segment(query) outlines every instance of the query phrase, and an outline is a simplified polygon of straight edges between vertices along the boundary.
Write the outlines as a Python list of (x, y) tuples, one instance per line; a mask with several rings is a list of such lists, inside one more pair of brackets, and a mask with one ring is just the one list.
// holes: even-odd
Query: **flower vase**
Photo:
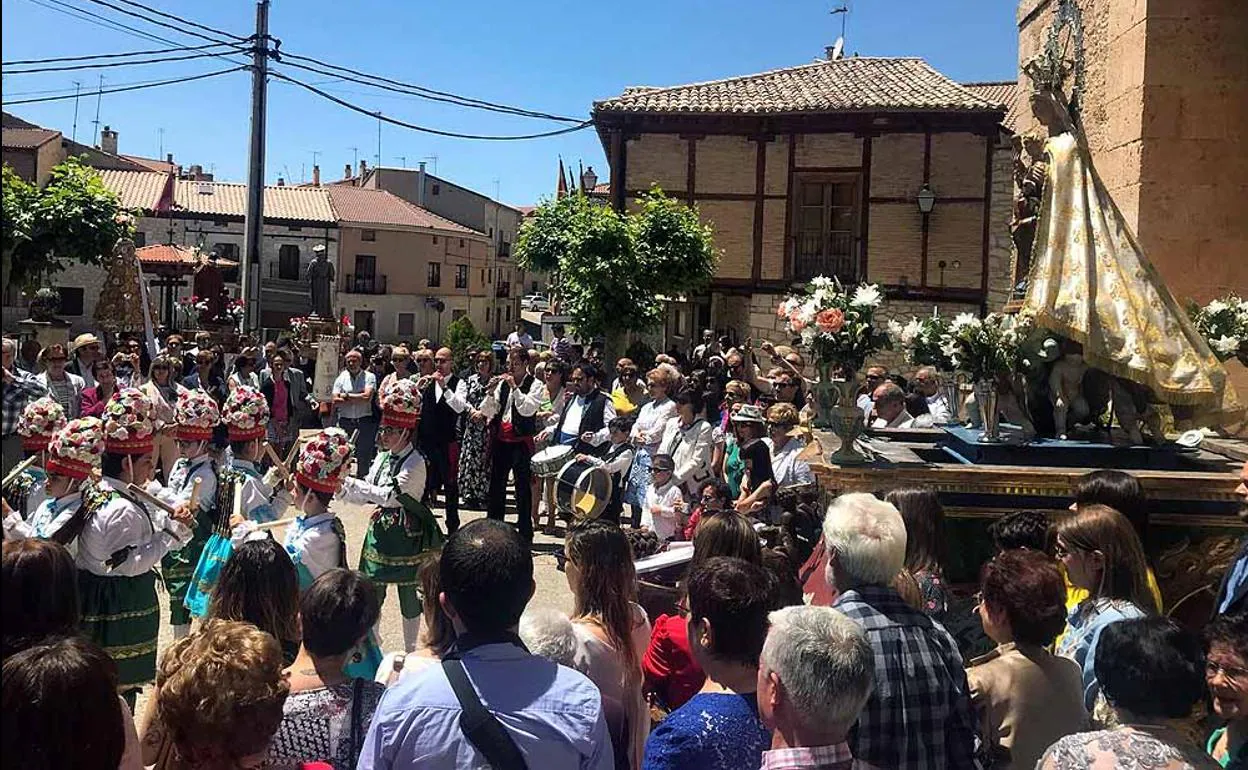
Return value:
[(956, 372), (947, 372), (940, 375), (940, 392), (949, 409), (950, 416), (946, 423), (950, 425), (961, 424), (962, 400), (962, 394), (961, 383)]
[(841, 446), (828, 458), (834, 463), (840, 465), (857, 465), (867, 463), (867, 458), (855, 448), (855, 441), (864, 432), (865, 420), (863, 412), (856, 402), (858, 383), (856, 373), (852, 373), (842, 380), (832, 380), (832, 365), (829, 361), (818, 364), (820, 381), (816, 391), (819, 418), (815, 426), (830, 429), (841, 441)]
[(993, 381), (977, 381), (974, 386), (975, 399), (981, 415), (982, 428), (978, 443), (1000, 443), (1004, 441), (1000, 432), (997, 383)]

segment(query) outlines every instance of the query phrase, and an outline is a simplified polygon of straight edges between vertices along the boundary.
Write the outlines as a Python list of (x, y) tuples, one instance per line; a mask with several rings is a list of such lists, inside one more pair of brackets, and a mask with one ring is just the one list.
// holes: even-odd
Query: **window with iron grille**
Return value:
[(794, 207), (793, 259), (794, 279), (807, 280), (819, 275), (836, 276), (846, 283), (858, 280), (859, 213), (860, 205), (858, 175), (818, 175), (798, 179), (795, 186), (797, 196), (791, 203)]
[(427, 287), (440, 287), (441, 283), (440, 269), (441, 267), (440, 263), (432, 262), (428, 264), (427, 281)]
[(468, 265), (462, 264), (456, 266), (455, 287), (457, 289), (466, 289), (468, 286)]

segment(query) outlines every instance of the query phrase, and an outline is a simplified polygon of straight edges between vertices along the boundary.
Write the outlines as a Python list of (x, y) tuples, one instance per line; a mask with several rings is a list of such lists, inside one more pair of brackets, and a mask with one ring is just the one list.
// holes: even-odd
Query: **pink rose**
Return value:
[(844, 324), (844, 312), (836, 308), (831, 308), (819, 312), (816, 317), (816, 324), (821, 331), (828, 333), (835, 333), (841, 330)]
[(801, 317), (799, 312), (795, 311), (789, 315), (789, 325), (792, 332), (799, 332), (807, 326), (806, 322)]

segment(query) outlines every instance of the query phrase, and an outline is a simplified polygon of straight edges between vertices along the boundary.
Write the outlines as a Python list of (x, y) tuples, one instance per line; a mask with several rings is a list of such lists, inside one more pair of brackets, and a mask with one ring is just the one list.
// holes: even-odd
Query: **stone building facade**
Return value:
[[(919, 59), (834, 59), (751, 76), (669, 88), (630, 88), (617, 98), (595, 103), (594, 116), (611, 164), (612, 204), (624, 210), (639, 193), (655, 185), (697, 207), (702, 220), (712, 225), (721, 260), (707, 296), (672, 298), (664, 347), (691, 345), (699, 328), (713, 328), (738, 338), (784, 339), (775, 311), (782, 295), (817, 275), (837, 275), (845, 284), (866, 281), (881, 284), (888, 297), (880, 318), (921, 314), (997, 310), (1008, 296), (1010, 276), (1011, 151), (1003, 123), (1009, 104), (981, 96), (982, 90), (952, 82)], [(926, 190), (935, 197), (931, 212), (920, 211), (919, 194)]]
[[(1096, 168), (1146, 253), (1178, 301), (1205, 302), (1230, 291), (1248, 293), (1248, 217), (1244, 217), (1248, 183), (1248, 4), (1237, 0), (1077, 0), (1082, 15), (1085, 86), (1081, 98), (1084, 125)], [(1041, 50), (1058, 4), (1055, 0), (1021, 0), (1018, 5), (1020, 93), (1031, 87), (1020, 67)], [(1248, 391), (1248, 371), (1232, 360), (1227, 368), (1240, 395)], [(1035, 120), (1025, 108), (1019, 118), (1019, 132), (1035, 131)]]

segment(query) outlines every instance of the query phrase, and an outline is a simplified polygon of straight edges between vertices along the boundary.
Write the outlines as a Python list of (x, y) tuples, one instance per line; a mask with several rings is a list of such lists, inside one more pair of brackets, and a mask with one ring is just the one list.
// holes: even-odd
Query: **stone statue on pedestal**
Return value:
[(334, 267), (327, 258), (327, 251), (324, 245), (318, 244), (313, 249), (314, 258), (308, 267), (307, 275), (310, 287), (311, 305), (311, 314), (323, 318), (333, 318), (331, 291), (335, 275)]

